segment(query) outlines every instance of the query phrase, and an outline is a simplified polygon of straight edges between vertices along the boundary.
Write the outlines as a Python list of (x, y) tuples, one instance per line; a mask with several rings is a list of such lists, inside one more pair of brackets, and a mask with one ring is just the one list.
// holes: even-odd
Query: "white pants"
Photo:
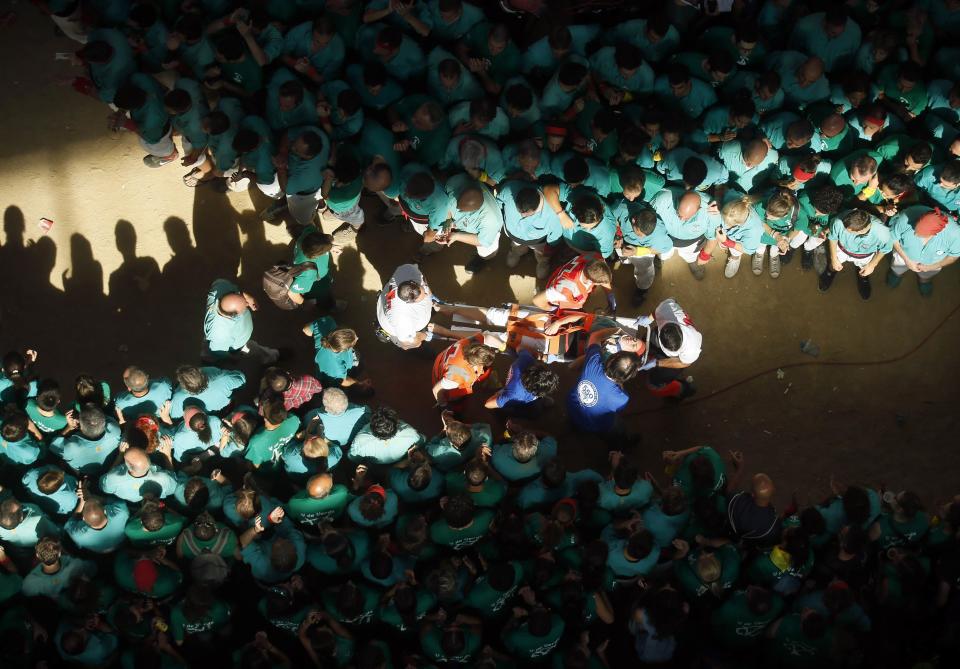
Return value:
[[(196, 160), (190, 164), (184, 165), (189, 169), (202, 166), (207, 160), (207, 155), (206, 151), (200, 151)], [(185, 137), (181, 135), (181, 142), (182, 152), (184, 157), (188, 156), (194, 149), (193, 145)]]
[(674, 246), (671, 250), (660, 255), (661, 260), (666, 260), (672, 257), (676, 252), (686, 263), (693, 263), (697, 261), (701, 245), (702, 240), (699, 240), (691, 244), (681, 247)]
[(172, 126), (163, 138), (154, 143), (148, 142), (139, 136), (139, 141), (142, 148), (150, 155), (164, 158), (176, 152), (176, 148), (172, 138)]
[(280, 199), (282, 192), (279, 183), (278, 177), (275, 175), (272, 182), (269, 184), (262, 184), (257, 182), (258, 189), (266, 196), (272, 199), (276, 200)]
[(302, 225), (308, 225), (312, 223), (315, 214), (322, 197), (319, 190), (305, 195), (295, 194), (287, 194), (286, 199), (289, 212), (296, 222)]
[[(892, 254), (891, 269), (895, 275), (900, 276), (909, 270), (901, 255), (894, 251)], [(921, 281), (928, 281), (941, 271), (941, 267), (936, 269), (916, 273)]]
[(744, 253), (734, 248), (727, 248), (730, 258), (735, 259), (740, 258)]
[(67, 38), (85, 45), (88, 41), (88, 36), (86, 28), (81, 19), (81, 8), (78, 4), (77, 10), (70, 17), (62, 17), (51, 15), (52, 20)]
[(235, 181), (233, 178), (241, 169), (239, 163), (224, 171), (223, 175), (225, 178), (228, 189), (233, 192), (244, 192), (248, 190), (250, 185), (250, 179), (245, 177)]
[(778, 257), (781, 255), (781, 251), (778, 245), (774, 244), (770, 245), (764, 244), (760, 244), (756, 250), (755, 255), (764, 255), (769, 247), (770, 251), (770, 258)]
[(499, 232), (496, 238), (489, 246), (480, 245), (476, 247), (478, 255), (483, 258), (488, 258), (493, 256), (497, 253), (499, 248), (500, 235)]
[(792, 238), (790, 242), (790, 247), (795, 249), (802, 246), (805, 251), (811, 251), (820, 246), (827, 240), (825, 238), (808, 236), (805, 232), (798, 231), (797, 235)]
[(358, 203), (349, 210), (341, 212), (336, 212), (328, 208), (323, 211), (321, 215), (321, 220), (325, 222), (340, 222), (347, 223), (356, 230), (362, 226), (365, 220), (364, 212)]
[(845, 253), (842, 249), (838, 247), (836, 252), (837, 258), (840, 262), (842, 264), (849, 262), (853, 263), (856, 267), (861, 268), (867, 265), (873, 258), (875, 254), (872, 254), (864, 258), (855, 258)]

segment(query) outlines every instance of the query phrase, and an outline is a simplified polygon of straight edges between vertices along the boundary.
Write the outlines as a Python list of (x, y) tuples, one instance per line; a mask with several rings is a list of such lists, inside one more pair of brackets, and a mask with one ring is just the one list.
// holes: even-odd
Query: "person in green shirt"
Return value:
[(643, 480), (638, 480), (638, 470), (636, 466), (627, 462), (622, 452), (612, 451), (609, 455), (611, 470), (607, 480), (600, 484), (598, 504), (600, 508), (622, 517), (632, 511), (645, 507), (649, 502), (653, 493), (653, 488), (649, 481)]
[(722, 601), (737, 582), (740, 572), (740, 556), (736, 547), (731, 544), (725, 544), (717, 549), (701, 548), (689, 552), (684, 560), (674, 561), (674, 572), (681, 590), (690, 600), (697, 602), (711, 594), (717, 602)]
[(448, 51), (438, 46), (431, 51), (427, 59), (427, 89), (431, 96), (436, 99), (442, 104), (448, 106), (454, 103), (476, 99), (482, 96), (484, 92), (474, 76)]
[(360, 96), (363, 102), (363, 106), (374, 111), (380, 112), (392, 105), (403, 96), (404, 92), (400, 84), (389, 76), (383, 64), (378, 61), (372, 61), (361, 64), (357, 63), (347, 66), (345, 74), (345, 79)]
[(488, 532), (494, 517), (494, 512), (489, 509), (476, 510), (473, 499), (466, 495), (457, 495), (448, 497), (440, 502), (443, 516), (430, 526), (430, 538), (436, 544), (448, 547), (455, 551), (465, 550), (483, 539)]
[(332, 235), (322, 233), (314, 225), (308, 225), (301, 233), (294, 245), (294, 250), (292, 264), (313, 263), (313, 267), (309, 267), (295, 277), (287, 294), (292, 301), (302, 305), (307, 299), (316, 301), (318, 304), (325, 305), (331, 301), (331, 285), (333, 280), (331, 274), (331, 261), (340, 255), (342, 247), (336, 244)]
[(419, 448), (411, 451), (405, 460), (395, 465), (388, 474), (388, 487), (394, 491), (402, 502), (413, 505), (429, 502), (437, 499), (443, 494), (445, 480), (441, 473), (434, 471), (423, 450)]
[(321, 541), (311, 544), (308, 548), (307, 560), (313, 568), (322, 574), (333, 575), (341, 575), (358, 572), (370, 553), (370, 536), (364, 529), (354, 528), (341, 530), (328, 527), (321, 529)]
[(333, 589), (329, 588), (325, 589), (321, 596), (322, 605), (328, 614), (335, 620), (343, 624), (356, 625), (368, 625), (376, 619), (380, 605), (380, 591), (362, 583), (357, 583), (352, 580), (348, 580), (337, 588)]
[(173, 606), (170, 611), (170, 621), (169, 626), (170, 634), (177, 645), (183, 645), (188, 637), (193, 637), (209, 644), (214, 642), (224, 635), (225, 629), (230, 624), (231, 610), (229, 604), (218, 598), (205, 586), (194, 584), (187, 589), (184, 599)]
[(119, 637), (107, 623), (98, 619), (94, 625), (93, 629), (88, 629), (87, 625), (76, 625), (66, 622), (60, 623), (54, 635), (53, 642), (59, 656), (64, 662), (75, 663), (85, 666), (109, 666), (114, 658), (119, 645)]
[(264, 425), (252, 435), (244, 453), (244, 458), (258, 468), (266, 462), (277, 462), (284, 446), (293, 439), (300, 427), (300, 420), (298, 416), (289, 413), (284, 406), (282, 397), (269, 397), (260, 404), (264, 419)]
[(384, 594), (379, 614), (380, 620), (401, 633), (413, 633), (419, 625), (419, 621), (424, 619), (426, 615), (436, 607), (438, 602), (436, 595), (426, 587), (422, 587), (414, 580), (402, 582), (392, 587)]
[(337, 150), (335, 162), (331, 160), (331, 165), (324, 173), (324, 180), (321, 191), (326, 207), (321, 214), (321, 221), (335, 229), (335, 239), (353, 239), (365, 221), (364, 211), (360, 206), (361, 193), (364, 186), (364, 176), (358, 153), (349, 144), (343, 143)]
[[(248, 98), (258, 93), (263, 85), (263, 72), (260, 64), (251, 51), (248, 43), (238, 31), (227, 30), (217, 36), (214, 41), (216, 53), (217, 65), (208, 71), (207, 81), (215, 81), (219, 83), (219, 89), (242, 98)], [(215, 79), (208, 75), (214, 73)]]
[(344, 391), (339, 388), (324, 388), (322, 395), (323, 407), (307, 414), (305, 418), (305, 424), (309, 425), (313, 419), (318, 419), (322, 425), (324, 437), (344, 450), (348, 449), (357, 433), (369, 420), (370, 408), (364, 405), (352, 404)]
[(346, 50), (346, 43), (338, 33), (330, 15), (318, 14), (315, 19), (294, 26), (287, 31), (284, 40), (284, 62), (311, 81), (317, 83), (334, 78), (341, 69), (344, 61)]
[(694, 447), (681, 451), (666, 451), (663, 455), (664, 462), (675, 469), (673, 476), (673, 485), (680, 487), (686, 497), (692, 500), (700, 497), (711, 496), (722, 492), (726, 486), (725, 465), (721, 457), (715, 450), (708, 446)]
[(442, 413), (441, 417), (444, 427), (444, 431), (427, 442), (424, 447), (432, 463), (442, 472), (447, 472), (460, 467), (468, 460), (472, 458), (479, 450), (490, 447), (492, 440), (492, 435), (490, 425), (485, 423), (478, 423), (470, 424), (461, 422), (455, 419), (453, 412), (448, 410)]
[(471, 662), (479, 653), (483, 644), (482, 629), (480, 621), (473, 616), (460, 613), (453, 620), (441, 626), (437, 626), (432, 622), (428, 622), (421, 627), (420, 634), (421, 647), (427, 657), (436, 662), (463, 665)]
[(915, 547), (925, 538), (930, 526), (930, 518), (917, 494), (910, 491), (902, 491), (887, 503), (891, 510), (882, 513), (879, 519), (880, 533), (878, 541), (880, 548), (884, 551), (893, 546), (902, 547)]
[(329, 316), (324, 316), (303, 327), (304, 334), (313, 338), (315, 347), (315, 365), (319, 372), (319, 378), (324, 387), (339, 386), (344, 388), (356, 385), (361, 388), (369, 387), (369, 382), (358, 380), (348, 374), (360, 363), (354, 348), (358, 341), (357, 332), (348, 328), (337, 328), (334, 319)]
[(396, 136), (393, 149), (401, 154), (405, 154), (431, 167), (439, 165), (445, 154), (451, 135), (451, 131), (447, 116), (442, 107), (434, 100), (426, 95), (415, 94), (406, 96), (393, 105), (387, 112), (390, 128)]
[(481, 452), (481, 456), (466, 463), (462, 472), (454, 470), (447, 473), (445, 479), (445, 488), (448, 495), (468, 494), (473, 500), (476, 507), (483, 508), (497, 508), (505, 496), (507, 491), (506, 483), (502, 479), (490, 465), (488, 456)]
[(768, 587), (781, 594), (788, 596), (797, 592), (813, 568), (814, 556), (809, 538), (800, 527), (788, 527), (783, 530), (781, 540), (777, 545), (755, 557), (747, 568), (746, 578), (751, 583)]
[(335, 521), (340, 518), (353, 497), (346, 486), (342, 484), (334, 484), (332, 476), (328, 473), (322, 473), (313, 476), (308, 480), (304, 489), (295, 493), (284, 506), (288, 514), (294, 522), (307, 525), (316, 525)]
[(67, 417), (58, 409), (61, 399), (59, 385), (54, 379), (43, 379), (37, 385), (36, 396), (28, 398), (24, 408), (25, 412), (32, 422), (47, 440), (52, 438), (55, 433), (64, 430), (68, 424)]
[(922, 68), (915, 63), (909, 61), (898, 65), (891, 64), (883, 68), (880, 72), (876, 82), (880, 90), (880, 101), (899, 117), (905, 121), (915, 118), (927, 108), (928, 96)]
[[(550, 656), (556, 647), (563, 633), (565, 626), (564, 620), (560, 616), (541, 606), (535, 606), (528, 611), (524, 609), (515, 610), (514, 615), (501, 632), (501, 637), (506, 648), (514, 657), (526, 662), (536, 661)], [(524, 615), (517, 615), (520, 611)]]
[(488, 619), (498, 618), (502, 612), (506, 610), (507, 605), (524, 582), (523, 568), (521, 562), (517, 561), (498, 562), (488, 566), (483, 574), (478, 577), (470, 587), (465, 600), (465, 605), (474, 610), (482, 617)]
[(765, 629), (774, 621), (779, 618), (785, 607), (784, 600), (779, 595), (759, 586), (749, 585), (746, 589), (733, 592), (710, 616), (709, 625), (713, 638), (725, 648), (732, 651), (741, 651), (756, 647), (762, 641)]
[(488, 93), (495, 95), (500, 93), (506, 80), (520, 71), (521, 55), (516, 45), (511, 38), (509, 28), (501, 23), (494, 24), (484, 21), (473, 26), (462, 41), (457, 44), (456, 52), (458, 57), (479, 80)]
[(132, 125), (139, 138), (141, 146), (148, 154), (142, 159), (145, 165), (152, 168), (160, 167), (174, 161), (179, 155), (172, 138), (172, 127), (163, 101), (166, 91), (158, 81), (149, 75), (139, 72), (132, 75), (129, 80), (117, 89), (112, 102), (119, 110), (111, 119), (112, 127), (116, 129)]
[(26, 598), (43, 597), (55, 600), (70, 587), (72, 581), (81, 578), (92, 579), (97, 573), (96, 563), (63, 553), (62, 547), (59, 539), (52, 537), (43, 537), (36, 544), (34, 554), (38, 564), (24, 577), (21, 588), (22, 593)]
[[(356, 497), (348, 504), (347, 513), (350, 519), (358, 526), (370, 529), (381, 529), (390, 526), (397, 517), (399, 500), (397, 493), (392, 490), (387, 490), (379, 485), (370, 485), (362, 495)], [(363, 479), (363, 474), (366, 470), (364, 465), (358, 466), (357, 486)]]
[(125, 534), (131, 545), (140, 548), (169, 545), (175, 542), (180, 534), (185, 523), (184, 517), (171, 510), (164, 509), (163, 504), (151, 500), (143, 501), (139, 514), (130, 518), (125, 527)]
[(801, 612), (788, 614), (770, 626), (766, 633), (768, 640), (763, 655), (771, 665), (788, 669), (814, 668), (832, 665), (836, 656), (834, 650), (835, 637), (833, 626), (824, 616), (812, 609), (806, 609)]
[(355, 642), (351, 633), (336, 620), (330, 616), (327, 612), (314, 609), (309, 611), (297, 630), (298, 639), (312, 662), (317, 666), (328, 666), (326, 661), (331, 661), (338, 667), (348, 666), (354, 655)]
[(113, 573), (116, 584), (127, 592), (152, 599), (161, 600), (171, 596), (179, 587), (182, 581), (182, 574), (179, 567), (166, 557), (163, 547), (158, 547), (151, 553), (151, 557), (135, 557), (131, 551), (119, 551), (113, 558)]
[(217, 520), (208, 512), (204, 511), (199, 514), (189, 526), (185, 527), (177, 538), (175, 546), (177, 557), (184, 560), (191, 561), (201, 555), (210, 554), (220, 556), (228, 565), (240, 557), (237, 535), (225, 525)]

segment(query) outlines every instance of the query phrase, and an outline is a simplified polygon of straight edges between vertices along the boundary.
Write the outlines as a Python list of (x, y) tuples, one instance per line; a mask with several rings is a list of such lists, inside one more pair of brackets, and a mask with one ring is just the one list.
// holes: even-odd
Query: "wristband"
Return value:
[(737, 242), (731, 239), (727, 238), (724, 242), (721, 243), (721, 245), (727, 248), (733, 248), (736, 246)]
[(709, 261), (712, 257), (712, 254), (709, 253), (705, 250), (701, 250), (698, 256), (698, 260), (705, 262)]

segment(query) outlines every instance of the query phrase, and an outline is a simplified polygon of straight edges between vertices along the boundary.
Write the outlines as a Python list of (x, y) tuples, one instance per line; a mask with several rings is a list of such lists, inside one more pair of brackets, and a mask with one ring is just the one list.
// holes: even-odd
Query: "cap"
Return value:
[(155, 584), (158, 578), (158, 570), (156, 564), (151, 560), (143, 558), (134, 563), (133, 574), (134, 584), (138, 591), (146, 593), (152, 593)]
[(793, 168), (792, 173), (793, 177), (798, 181), (803, 182), (809, 181), (811, 179), (815, 176), (816, 172), (808, 171), (802, 168), (800, 163)]

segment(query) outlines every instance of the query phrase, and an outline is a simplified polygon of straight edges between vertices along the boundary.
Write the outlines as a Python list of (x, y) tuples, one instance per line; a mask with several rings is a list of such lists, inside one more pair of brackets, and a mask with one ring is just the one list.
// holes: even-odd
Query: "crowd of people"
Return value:
[[(35, 350), (13, 350), (3, 357), (0, 379), (0, 654), (3, 666), (339, 666), (604, 667), (618, 662), (713, 667), (903, 667), (921, 660), (953, 666), (960, 636), (960, 498), (933, 503), (917, 493), (831, 481), (831, 495), (775, 508), (775, 483), (762, 472), (745, 479), (744, 454), (699, 446), (663, 453), (665, 476), (639, 470), (622, 410), (638, 375), (656, 395), (678, 402), (695, 391), (685, 370), (700, 357), (702, 337), (676, 299), (618, 318), (612, 276), (629, 264), (636, 284), (631, 303), (639, 311), (662, 263), (678, 256), (701, 281), (711, 260), (725, 256), (724, 276), (733, 279), (747, 254), (753, 274), (777, 278), (794, 256), (824, 292), (850, 263), (861, 299), (872, 295), (871, 275), (881, 266), (892, 289), (911, 271), (922, 296), (931, 295), (933, 277), (960, 256), (960, 52), (960, 0), (668, 1), (575, 14), (576, 2), (467, 3), (460, 0), (38, 0), (64, 35), (80, 43), (74, 89), (110, 105), (110, 129), (138, 135), (147, 168), (183, 169), (186, 187), (238, 191), (255, 188), (267, 199), (263, 219), (288, 222), (291, 264), (269, 270), (263, 289), (277, 306), (307, 314), (303, 334), (314, 341), (316, 367), (307, 373), (280, 367), (281, 353), (252, 339), (259, 297), (222, 278), (207, 295), (203, 356), (165, 378), (128, 366), (119, 385), (82, 374), (68, 393)], [(332, 287), (338, 254), (363, 234), (385, 243), (404, 226), (424, 237), (417, 264), (457, 243), (474, 247), (467, 273), (504, 271), (491, 261), (503, 245), (509, 271), (533, 270), (539, 287), (532, 306), (470, 307), (434, 296), (418, 264), (400, 265), (377, 300), (378, 337), (405, 350), (442, 340), (429, 377), (442, 425), (427, 436), (371, 397), (374, 380), (358, 367), (357, 332), (336, 322), (351, 286)], [(555, 409), (560, 361), (579, 369), (564, 402), (572, 429), (601, 434), (610, 447), (608, 471), (567, 470), (562, 420), (550, 435), (526, 420)], [(465, 422), (461, 408), (501, 353), (516, 355), (505, 383), (485, 400), (491, 422)], [(241, 356), (263, 364), (259, 384), (235, 368)], [(608, 297), (601, 314), (585, 308), (597, 287)]]

